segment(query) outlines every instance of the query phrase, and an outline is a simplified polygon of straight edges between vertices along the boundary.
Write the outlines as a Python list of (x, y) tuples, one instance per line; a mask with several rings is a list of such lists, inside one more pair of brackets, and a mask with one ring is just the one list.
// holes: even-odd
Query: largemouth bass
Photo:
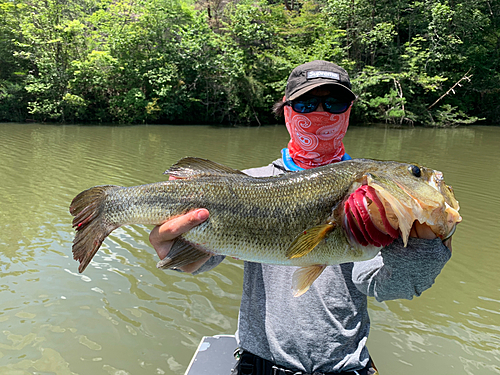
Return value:
[(453, 234), (456, 224), (461, 221), (458, 203), (451, 188), (444, 183), (442, 172), (411, 164), (363, 159), (355, 159), (299, 172), (292, 172), (273, 177), (251, 177), (240, 171), (206, 160), (195, 158), (184, 158), (165, 172), (175, 179), (151, 184), (130, 187), (110, 186), (96, 186), (82, 192), (73, 199), (70, 208), (76, 233), (73, 245), (74, 258), (80, 262), (79, 271), (83, 272), (107, 236), (119, 226), (133, 224), (160, 224), (171, 218), (198, 208), (207, 208), (210, 213), (208, 220), (182, 235), (167, 257), (158, 264), (162, 268), (176, 268), (211, 254), (225, 255), (248, 261), (301, 267), (293, 274), (292, 285), (296, 296), (303, 294), (328, 265), (366, 260), (375, 256), (381, 248), (400, 236), (406, 245), (414, 221), (427, 224), (440, 239), (445, 240)]

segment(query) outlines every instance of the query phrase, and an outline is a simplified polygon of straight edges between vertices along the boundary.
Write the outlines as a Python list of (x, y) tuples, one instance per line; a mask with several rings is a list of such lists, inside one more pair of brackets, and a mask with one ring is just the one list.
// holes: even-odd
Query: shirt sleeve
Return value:
[(444, 245), (440, 239), (429, 240), (410, 237), (406, 248), (400, 238), (381, 250), (377, 256), (371, 260), (354, 263), (352, 279), (358, 290), (369, 296), (375, 297), (377, 301), (382, 301), (396, 299), (411, 299), (415, 296), (420, 296), (423, 291), (430, 288), (446, 263), (451, 257), (451, 251)]

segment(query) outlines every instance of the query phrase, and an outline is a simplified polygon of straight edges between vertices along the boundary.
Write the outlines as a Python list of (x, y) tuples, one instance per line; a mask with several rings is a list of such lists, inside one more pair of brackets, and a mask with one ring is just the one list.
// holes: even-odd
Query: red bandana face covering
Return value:
[(345, 112), (340, 114), (334, 114), (326, 112), (296, 113), (291, 106), (285, 106), (285, 118), (286, 126), (291, 137), (288, 147), (290, 155), (295, 163), (299, 166), (305, 169), (313, 168), (335, 162), (340, 161), (345, 153), (344, 146), (342, 140), (346, 132), (348, 126), (351, 107)]

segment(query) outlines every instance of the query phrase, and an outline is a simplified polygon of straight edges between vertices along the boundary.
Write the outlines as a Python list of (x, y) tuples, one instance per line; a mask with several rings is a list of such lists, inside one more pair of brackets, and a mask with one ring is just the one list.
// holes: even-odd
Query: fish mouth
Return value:
[[(396, 183), (391, 185), (391, 188), (367, 175), (363, 182), (357, 185), (344, 201), (342, 223), (351, 245), (355, 245), (384, 247), (393, 242), (396, 238), (401, 237), (406, 247), (412, 229), (416, 222), (427, 225), (433, 233), (444, 242), (449, 242), (456, 229), (456, 226), (462, 219), (459, 213), (459, 206), (450, 187), (445, 185), (442, 173), (438, 171), (433, 171), (427, 182), (434, 192), (432, 198), (427, 199), (421, 194), (416, 194), (405, 185)], [(396, 184), (398, 189), (393, 189)]]

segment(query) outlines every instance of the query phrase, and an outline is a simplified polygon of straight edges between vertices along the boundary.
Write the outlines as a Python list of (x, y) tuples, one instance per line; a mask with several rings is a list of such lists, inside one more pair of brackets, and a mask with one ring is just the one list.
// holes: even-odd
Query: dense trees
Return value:
[(472, 123), (479, 119), (498, 124), (500, 116), (500, 70), (500, 2), (485, 0), (426, 0), (420, 1), (398, 0), (236, 0), (202, 0), (192, 3), (187, 0), (0, 0), (0, 120), (72, 122), (261, 124), (277, 121), (270, 114), (271, 105), (282, 97), (287, 76), (294, 66), (313, 59), (330, 60), (344, 66), (351, 74), (354, 90), (359, 96), (353, 115), (354, 122), (385, 122), (407, 125), (420, 124), (438, 126)]

